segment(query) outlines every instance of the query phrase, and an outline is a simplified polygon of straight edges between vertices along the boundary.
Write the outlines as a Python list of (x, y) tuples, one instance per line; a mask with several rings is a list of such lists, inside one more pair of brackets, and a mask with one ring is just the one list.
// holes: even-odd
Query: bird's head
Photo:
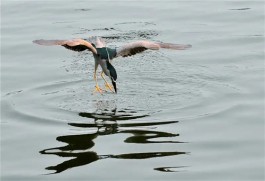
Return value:
[(107, 67), (110, 73), (110, 77), (112, 82), (113, 88), (114, 86), (115, 93), (117, 93), (116, 81), (117, 79), (117, 73), (115, 69), (109, 62), (108, 60), (107, 63)]

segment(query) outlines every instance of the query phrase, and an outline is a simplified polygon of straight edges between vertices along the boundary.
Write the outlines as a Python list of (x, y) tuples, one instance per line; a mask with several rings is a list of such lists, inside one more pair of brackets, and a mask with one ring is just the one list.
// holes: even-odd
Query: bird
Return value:
[[(161, 49), (184, 50), (189, 48), (192, 46), (189, 44), (175, 44), (171, 43), (155, 42), (147, 40), (140, 40), (128, 43), (120, 47), (112, 48), (106, 46), (105, 40), (101, 37), (93, 36), (86, 39), (80, 38), (73, 39), (67, 40), (50, 40), (38, 39), (33, 41), (35, 44), (48, 46), (57, 45), (62, 46), (68, 49), (79, 52), (88, 50), (88, 51), (92, 52), (94, 59), (95, 63), (94, 72), (95, 90), (92, 92), (98, 92), (101, 94), (108, 89), (113, 93), (117, 93), (117, 84), (116, 86), (117, 78), (117, 72), (112, 63), (112, 59), (119, 57), (125, 57), (134, 55), (138, 53), (144, 52), (146, 50), (157, 50)], [(97, 77), (97, 71), (99, 64), (102, 69), (101, 76), (104, 80), (106, 89), (104, 90), (99, 87)], [(109, 84), (104, 75), (104, 74), (109, 77), (110, 81), (111, 81), (112, 85)]]

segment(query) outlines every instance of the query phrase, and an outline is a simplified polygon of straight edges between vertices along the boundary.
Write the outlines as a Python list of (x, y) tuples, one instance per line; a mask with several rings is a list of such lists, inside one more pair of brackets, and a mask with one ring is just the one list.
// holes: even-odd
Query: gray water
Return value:
[[(1, 180), (6, 181), (17, 180), (21, 181), (40, 180), (163, 180), (260, 181), (264, 180), (264, 1), (89, 1), (61, 1), (57, 0), (36, 2), (22, 0), (12, 1), (4, 0), (1, 6), (1, 167)], [(95, 84), (93, 78), (94, 60), (89, 52), (73, 52), (61, 47), (44, 47), (31, 43), (36, 39), (61, 39), (84, 38), (95, 35), (104, 37), (110, 47), (120, 46), (126, 43), (142, 39), (149, 40), (193, 45), (191, 49), (183, 51), (164, 50), (158, 51), (147, 51), (128, 58), (117, 58), (113, 63), (118, 73), (118, 93), (92, 94)], [(101, 78), (100, 85), (104, 85)]]

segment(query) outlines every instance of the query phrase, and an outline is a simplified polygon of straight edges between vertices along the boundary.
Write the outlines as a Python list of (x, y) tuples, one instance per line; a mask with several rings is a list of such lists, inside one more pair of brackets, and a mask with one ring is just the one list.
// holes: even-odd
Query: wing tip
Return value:
[(191, 44), (187, 44), (185, 47), (185, 49), (192, 48), (192, 45)]
[(160, 43), (161, 48), (171, 49), (176, 50), (185, 50), (190, 48), (193, 46), (190, 44), (178, 44), (164, 43)]
[(65, 44), (64, 41), (65, 40), (51, 40), (37, 39), (38, 40), (33, 40), (32, 42), (39, 45), (49, 46), (56, 45), (61, 45)]
[(44, 41), (46, 40), (40, 39), (36, 39), (38, 40), (33, 40), (32, 42), (39, 45), (46, 45), (48, 44)]
[(32, 43), (39, 44), (39, 41), (41, 40), (33, 40)]

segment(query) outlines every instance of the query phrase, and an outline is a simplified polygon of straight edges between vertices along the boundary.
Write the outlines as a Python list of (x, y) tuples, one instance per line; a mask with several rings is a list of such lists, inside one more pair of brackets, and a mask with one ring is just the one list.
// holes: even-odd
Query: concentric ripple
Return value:
[[(93, 57), (88, 53), (73, 54), (61, 62), (60, 68), (64, 70), (68, 78), (49, 82), (45, 84), (41, 83), (34, 87), (23, 90), (13, 91), (4, 95), (4, 104), (10, 115), (22, 118), (25, 124), (33, 126), (55, 126), (59, 129), (65, 129), (66, 134), (59, 135), (54, 138), (59, 146), (54, 147), (43, 145), (43, 149), (39, 151), (42, 155), (55, 155), (64, 159), (64, 161), (45, 167), (52, 173), (60, 173), (70, 169), (90, 164), (103, 159), (137, 160), (151, 159), (188, 154), (189, 150), (178, 150), (178, 145), (187, 143), (175, 129), (169, 129), (173, 127), (177, 128), (179, 121), (182, 121), (211, 116), (230, 109), (226, 103), (215, 105), (216, 100), (223, 99), (226, 94), (232, 94), (240, 91), (234, 84), (227, 84), (226, 75), (216, 74), (212, 66), (187, 63), (185, 58), (188, 54), (184, 52), (160, 51), (147, 51), (141, 54), (126, 58), (119, 58), (112, 62), (118, 73), (118, 94), (106, 93), (102, 95), (98, 94), (92, 94), (94, 83), (92, 75), (94, 64)], [(117, 24), (112, 27), (92, 29), (81, 28), (80, 33), (101, 31), (108, 43), (114, 44), (141, 39), (153, 39), (159, 35), (158, 31), (150, 29), (156, 24), (144, 22), (130, 22), (134, 26), (145, 26), (146, 30), (136, 30), (126, 31), (122, 30), (122, 24)], [(176, 172), (188, 169), (185, 165), (176, 165), (169, 167), (161, 165), (152, 169), (161, 172)], [(145, 146), (135, 150), (130, 145)], [(214, 91), (222, 88), (223, 94)], [(114, 146), (107, 140), (115, 140)], [(103, 81), (99, 78), (99, 84), (103, 86)], [(163, 145), (163, 152), (159, 145)], [(99, 147), (104, 143), (104, 148)]]

